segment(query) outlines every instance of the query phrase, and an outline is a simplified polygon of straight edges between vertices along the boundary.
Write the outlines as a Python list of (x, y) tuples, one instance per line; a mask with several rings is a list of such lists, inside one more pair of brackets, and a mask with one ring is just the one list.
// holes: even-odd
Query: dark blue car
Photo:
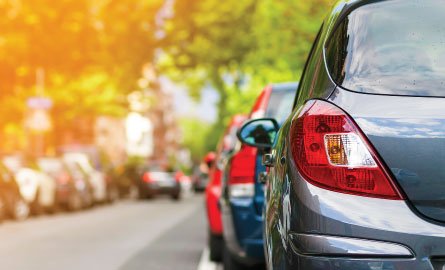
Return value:
[[(259, 179), (266, 169), (262, 164), (262, 152), (252, 147), (240, 144), (228, 158), (225, 162), (221, 202), (222, 208), (223, 232), (225, 247), (225, 252), (223, 257), (224, 269), (229, 270), (244, 269), (248, 266), (264, 265), (263, 226), (264, 186)], [(250, 119), (261, 117), (271, 117), (280, 122), (284, 121), (291, 111), (298, 84), (294, 83), (268, 85), (262, 92), (258, 98), (250, 115)]]

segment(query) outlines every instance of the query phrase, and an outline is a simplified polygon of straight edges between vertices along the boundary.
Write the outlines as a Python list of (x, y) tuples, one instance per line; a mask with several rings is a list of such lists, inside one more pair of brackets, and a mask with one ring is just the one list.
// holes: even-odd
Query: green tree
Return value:
[(93, 0), (63, 0), (59, 1), (45, 0), (24, 1), (20, 0), (0, 0), (0, 45), (0, 108), (5, 114), (0, 115), (0, 129), (17, 130), (22, 123), (26, 109), (25, 104), (26, 99), (39, 93), (35, 90), (36, 70), (43, 69), (45, 73), (45, 95), (51, 97), (55, 106), (53, 111), (57, 124), (64, 125), (75, 117), (93, 117), (98, 114), (121, 115), (126, 106), (125, 94), (138, 88), (137, 80), (141, 75), (141, 69), (144, 64), (152, 61), (156, 47), (156, 40), (154, 36), (156, 26), (155, 15), (163, 4), (162, 0), (145, 1)]
[(174, 5), (174, 14), (164, 25), (166, 36), (161, 42), (162, 47), (167, 56), (162, 57), (158, 64), (173, 78), (188, 85), (192, 95), (198, 97), (203, 85), (210, 84), (218, 93), (220, 98), (217, 105), (218, 113), (217, 122), (211, 132), (212, 147), (213, 149), (231, 114), (248, 112), (256, 96), (265, 85), (271, 82), (294, 81), (298, 80), (314, 37), (331, 0), (296, 1), (290, 0), (248, 0), (244, 1), (228, 0), (223, 2), (214, 0), (198, 1), (177, 0)]

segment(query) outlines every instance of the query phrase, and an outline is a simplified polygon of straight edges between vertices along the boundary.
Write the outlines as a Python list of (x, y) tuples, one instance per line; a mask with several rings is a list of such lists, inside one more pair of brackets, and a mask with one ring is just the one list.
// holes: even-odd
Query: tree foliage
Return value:
[(137, 80), (141, 75), (142, 64), (152, 61), (156, 45), (155, 32), (155, 15), (164, 2), (160, 0), (144, 1), (98, 0), (35, 0), (31, 1), (19, 0), (0, 0), (0, 44), (0, 108), (10, 113), (0, 116), (0, 128), (14, 122), (20, 125), (25, 109), (25, 102), (28, 97), (38, 94), (35, 87), (36, 81), (36, 70), (41, 69), (45, 71), (45, 96), (52, 97), (59, 122), (76, 116), (105, 114), (121, 114), (125, 106), (125, 94), (137, 88)]
[(214, 0), (198, 1), (176, 0), (174, 6), (174, 15), (163, 25), (166, 35), (161, 43), (166, 56), (158, 63), (165, 71), (178, 81), (186, 83), (194, 96), (199, 96), (199, 92), (204, 84), (211, 84), (219, 95), (217, 122), (208, 137), (213, 148), (230, 116), (236, 113), (248, 112), (256, 96), (265, 85), (272, 82), (293, 81), (298, 80), (311, 45), (324, 15), (332, 1), (328, 0), (297, 1), (291, 0), (228, 0), (223, 2)]

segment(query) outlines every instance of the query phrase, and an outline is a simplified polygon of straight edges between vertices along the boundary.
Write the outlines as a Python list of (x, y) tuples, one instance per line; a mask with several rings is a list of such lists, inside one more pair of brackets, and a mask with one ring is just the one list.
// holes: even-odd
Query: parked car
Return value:
[[(262, 228), (263, 222), (264, 186), (260, 178), (266, 169), (261, 163), (262, 152), (250, 146), (239, 144), (233, 154), (229, 156), (224, 169), (223, 184), (221, 200), (221, 209), (223, 225), (224, 249), (223, 264), (225, 270), (244, 269), (248, 266), (264, 264), (264, 254)], [(267, 117), (276, 119), (280, 122), (284, 121), (291, 111), (298, 84), (294, 83), (272, 84), (264, 88), (257, 100), (250, 114), (249, 118)]]
[(40, 170), (33, 159), (25, 159), (18, 156), (5, 156), (3, 159), (3, 164), (13, 173), (19, 188), (21, 196), (27, 203), (31, 207), (31, 211), (35, 214), (39, 214), (45, 211), (50, 212), (54, 212), (57, 206), (55, 198), (56, 190), (56, 183), (52, 178)]
[(182, 176), (182, 173), (166, 169), (159, 166), (153, 165), (149, 165), (142, 168), (138, 183), (138, 194), (140, 199), (148, 198), (152, 198), (158, 195), (168, 195), (174, 200), (179, 200), (181, 196), (181, 187), (180, 180)]
[(68, 152), (63, 155), (63, 160), (70, 166), (78, 166), (86, 176), (93, 191), (93, 199), (95, 203), (102, 203), (106, 202), (108, 198), (107, 195), (107, 185), (105, 175), (101, 172), (95, 169), (92, 164), (87, 154), (79, 152)]
[(360, 269), (444, 269), (445, 239), (445, 210), (443, 202), (445, 191), (445, 132), (445, 112), (443, 59), (445, 48), (441, 42), (445, 39), (445, 27), (440, 22), (445, 14), (443, 1), (435, 0), (416, 1), (395, 0), (391, 1), (342, 1), (337, 4), (323, 24), (312, 49), (303, 74), (293, 112), (278, 132), (275, 142), (261, 143), (255, 140), (255, 130), (266, 129), (272, 138), (277, 129), (277, 123), (270, 119), (258, 119), (246, 124), (240, 131), (240, 137), (245, 143), (262, 148), (273, 146), (272, 151), (263, 159), (270, 168), (266, 193), (265, 229), (268, 269), (300, 269), (304, 270), (329, 269), (355, 270)]
[[(83, 165), (81, 165), (82, 169), (89, 175), (94, 177), (98, 183), (103, 181), (98, 181), (99, 177), (104, 179), (105, 183), (105, 199), (102, 198), (102, 194), (96, 194), (98, 202), (106, 202), (111, 203), (119, 198), (119, 184), (116, 175), (115, 165), (107, 154), (96, 146), (92, 145), (79, 145), (75, 144), (73, 145), (66, 145), (57, 149), (62, 156), (74, 154), (81, 154), (87, 157), (88, 162), (82, 161)], [(100, 185), (96, 183), (95, 188), (97, 190), (101, 190)], [(84, 160), (86, 158), (81, 158), (77, 161)]]
[(207, 153), (200, 165), (195, 167), (195, 169), (193, 175), (193, 188), (195, 192), (201, 192), (205, 191), (209, 181), (209, 170), (215, 160), (216, 156), (214, 152), (210, 152), (208, 153)]
[(4, 165), (0, 163), (0, 190), (1, 218), (10, 217), (16, 220), (24, 220), (29, 216), (30, 210), (29, 206), (22, 196), (20, 192), (19, 187), (14, 176)]
[(91, 187), (86, 176), (82, 173), (80, 168), (74, 164), (67, 165), (62, 159), (51, 157), (44, 157), (37, 160), (39, 168), (54, 179), (56, 183), (56, 200), (58, 205), (66, 208), (72, 211), (76, 211), (89, 206), (92, 205), (93, 200)]
[(224, 245), (223, 240), (223, 229), (219, 202), (221, 194), (221, 182), (223, 163), (235, 148), (237, 140), (236, 133), (238, 129), (247, 118), (245, 115), (235, 115), (231, 120), (218, 146), (214, 161), (209, 162), (210, 169), (209, 170), (209, 182), (207, 186), (205, 194), (208, 225), (208, 242), (210, 255), (210, 259), (216, 262), (220, 262), (222, 259)]

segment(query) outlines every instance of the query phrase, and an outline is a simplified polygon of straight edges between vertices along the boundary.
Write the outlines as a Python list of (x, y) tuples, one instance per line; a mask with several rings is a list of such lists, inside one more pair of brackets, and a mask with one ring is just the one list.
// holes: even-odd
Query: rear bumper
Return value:
[(206, 190), (206, 205), (208, 221), (210, 230), (213, 235), (217, 235), (222, 236), (223, 230), (220, 207), (219, 206), (219, 201), (221, 194), (221, 186), (209, 186)]
[(224, 240), (231, 253), (240, 261), (247, 265), (251, 265), (264, 263), (263, 221), (263, 218), (257, 214), (252, 198), (244, 198), (240, 199), (230, 199), (228, 204), (224, 205), (222, 208), (223, 229)]
[(442, 270), (442, 268), (433, 268), (429, 261), (424, 260), (396, 258), (362, 258), (334, 257), (336, 258), (325, 256), (308, 256), (294, 253), (288, 260), (285, 269), (306, 270)]
[[(268, 238), (268, 253), (275, 267), (282, 264), (287, 264), (286, 269), (299, 269), (310, 270), (319, 269), (328, 270), (332, 269), (351, 270), (363, 269), (370, 270), (429, 270), (444, 269), (445, 261), (440, 259), (445, 258), (445, 226), (427, 221), (412, 210), (406, 201), (378, 199), (344, 194), (323, 189), (312, 185), (302, 179), (296, 171), (293, 177), (294, 181), (288, 183), (291, 187), (289, 191), (289, 200), (284, 200), (285, 205), (282, 220), (277, 222), (282, 224), (281, 230), (273, 229), (275, 235), (280, 235), (281, 251), (273, 247), (272, 238)], [(284, 261), (278, 262), (273, 252), (282, 253), (286, 253)]]
[(177, 195), (180, 193), (181, 189), (180, 184), (178, 183), (172, 186), (161, 186), (156, 183), (141, 183), (140, 186), (141, 190), (146, 196), (150, 196), (166, 194), (167, 195)]

